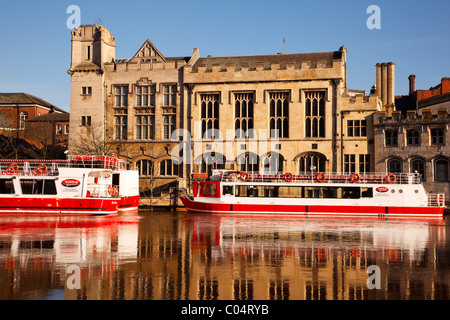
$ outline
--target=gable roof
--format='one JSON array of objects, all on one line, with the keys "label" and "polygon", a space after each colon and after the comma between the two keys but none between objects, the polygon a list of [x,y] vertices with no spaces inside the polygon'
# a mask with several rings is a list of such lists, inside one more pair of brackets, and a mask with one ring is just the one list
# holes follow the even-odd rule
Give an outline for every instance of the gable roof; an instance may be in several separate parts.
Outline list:
[{"label": "gable roof", "polygon": [[0,105],[9,105],[7,106],[18,104],[20,105],[27,104],[39,105],[48,109],[52,109],[56,112],[61,113],[69,113],[62,109],[57,107],[50,103],[38,97],[25,93],[0,93]]},{"label": "gable roof", "polygon": [[132,60],[136,58],[140,58],[159,57],[164,63],[166,60],[166,58],[156,47],[148,38],[133,57]]}]

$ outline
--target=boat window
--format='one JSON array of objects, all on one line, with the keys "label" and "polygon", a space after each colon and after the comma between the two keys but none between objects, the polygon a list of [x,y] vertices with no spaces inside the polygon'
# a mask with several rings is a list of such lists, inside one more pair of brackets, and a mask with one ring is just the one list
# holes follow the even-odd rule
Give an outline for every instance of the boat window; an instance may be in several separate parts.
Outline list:
[{"label": "boat window", "polygon": [[219,198],[221,196],[219,188],[220,188],[220,183],[218,182],[205,182],[200,184],[200,197]]},{"label": "boat window", "polygon": [[57,193],[56,187],[55,180],[27,179],[25,179],[20,181],[22,192],[23,194],[30,195],[42,195],[40,194],[49,195],[56,195]]},{"label": "boat window", "polygon": [[373,188],[366,188],[352,187],[328,187],[306,186],[260,186],[238,185],[236,187],[236,197],[254,197],[277,198],[313,198],[336,199],[358,199],[362,197],[373,197]]},{"label": "boat window", "polygon": [[361,189],[358,187],[344,187],[346,188],[342,188],[342,198],[347,199],[357,199],[361,198]]},{"label": "boat window", "polygon": [[226,195],[233,195],[233,186],[229,186],[225,185],[223,187],[223,194]]},{"label": "boat window", "polygon": [[361,193],[362,197],[365,198],[372,198],[373,196],[373,188],[362,188]]},{"label": "boat window", "polygon": [[13,180],[11,179],[0,179],[0,194],[13,194],[15,193],[14,190]]}]

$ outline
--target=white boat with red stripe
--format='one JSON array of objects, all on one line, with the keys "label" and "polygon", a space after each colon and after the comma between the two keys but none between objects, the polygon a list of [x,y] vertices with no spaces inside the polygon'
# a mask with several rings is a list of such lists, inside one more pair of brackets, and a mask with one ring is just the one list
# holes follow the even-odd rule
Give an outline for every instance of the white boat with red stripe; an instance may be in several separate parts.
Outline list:
[{"label": "white boat with red stripe", "polygon": [[445,194],[431,194],[426,192],[421,181],[420,175],[416,173],[397,174],[363,173],[344,174],[340,173],[266,174],[242,172],[226,170],[213,170],[210,177],[200,174],[193,174],[192,179],[192,194],[180,197],[188,212],[205,213],[294,215],[327,215],[397,217],[443,217],[445,206]]},{"label": "white boat with red stripe", "polygon": [[128,163],[114,156],[76,156],[70,157],[66,160],[0,160],[0,214],[72,215],[84,215],[115,214],[125,211],[137,210],[139,205],[139,177],[137,171],[127,170]]}]

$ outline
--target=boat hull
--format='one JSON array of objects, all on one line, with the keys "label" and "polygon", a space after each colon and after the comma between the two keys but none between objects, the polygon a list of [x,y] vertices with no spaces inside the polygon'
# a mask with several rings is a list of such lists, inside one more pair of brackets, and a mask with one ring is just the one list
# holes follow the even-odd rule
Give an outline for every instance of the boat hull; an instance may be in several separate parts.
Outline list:
[{"label": "boat hull", "polygon": [[0,203],[0,214],[4,214],[8,215],[15,214],[52,215],[84,215],[107,214],[117,214],[119,210],[119,204],[121,199],[107,198],[53,198],[38,198],[16,197],[14,198],[1,198]]},{"label": "boat hull", "polygon": [[199,213],[221,213],[244,214],[259,214],[282,215],[329,215],[360,216],[391,216],[442,217],[444,213],[444,207],[418,207],[396,206],[374,206],[324,205],[297,205],[293,204],[289,205],[277,204],[239,204],[212,202],[192,200],[186,196],[179,197],[188,211],[188,212]]}]

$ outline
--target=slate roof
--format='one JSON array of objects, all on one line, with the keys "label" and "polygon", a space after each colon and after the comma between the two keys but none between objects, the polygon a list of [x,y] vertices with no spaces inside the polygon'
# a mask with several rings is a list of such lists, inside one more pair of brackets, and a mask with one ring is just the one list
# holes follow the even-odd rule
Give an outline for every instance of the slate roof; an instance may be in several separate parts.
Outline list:
[{"label": "slate roof", "polygon": [[26,93],[0,93],[0,106],[5,105],[9,106],[17,104],[21,105],[25,104],[29,104],[38,105],[51,109],[59,113],[67,113],[67,112],[40,98]]},{"label": "slate roof", "polygon": [[315,62],[324,61],[328,64],[331,65],[333,61],[342,59],[342,51],[336,51],[332,52],[307,53],[289,54],[283,54],[261,55],[237,56],[211,57],[200,57],[193,66],[194,70],[201,66],[222,65],[247,65],[259,63],[263,63],[267,64],[278,63],[282,64],[287,63],[301,64],[301,62],[308,62],[306,61]]}]

